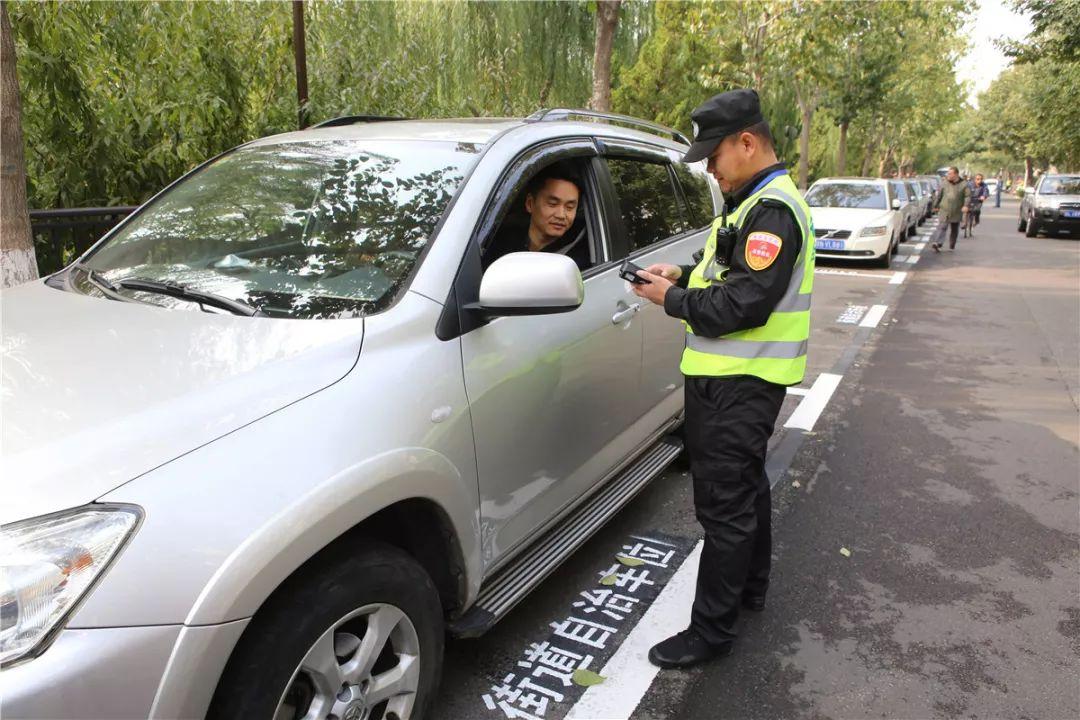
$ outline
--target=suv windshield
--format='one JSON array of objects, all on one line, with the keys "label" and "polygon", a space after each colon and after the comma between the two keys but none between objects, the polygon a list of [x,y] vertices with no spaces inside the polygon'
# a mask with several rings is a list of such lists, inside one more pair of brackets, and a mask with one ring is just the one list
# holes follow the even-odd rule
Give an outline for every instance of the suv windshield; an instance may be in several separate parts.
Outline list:
[{"label": "suv windshield", "polygon": [[1080,176],[1074,176],[1052,177],[1047,176],[1038,190],[1040,194],[1067,194],[1069,195],[1080,194]]},{"label": "suv windshield", "polygon": [[805,199],[808,205],[812,207],[824,207],[878,209],[885,210],[887,206],[884,188],[880,185],[865,183],[855,184],[828,183],[813,186],[806,194]]},{"label": "suv windshield", "polygon": [[470,144],[418,141],[334,141],[299,142],[242,148],[223,156],[173,188],[136,216],[83,263],[114,284],[129,278],[172,282],[251,305],[268,315],[306,319],[352,317],[382,311],[394,301],[459,184],[478,156],[479,148]]}]

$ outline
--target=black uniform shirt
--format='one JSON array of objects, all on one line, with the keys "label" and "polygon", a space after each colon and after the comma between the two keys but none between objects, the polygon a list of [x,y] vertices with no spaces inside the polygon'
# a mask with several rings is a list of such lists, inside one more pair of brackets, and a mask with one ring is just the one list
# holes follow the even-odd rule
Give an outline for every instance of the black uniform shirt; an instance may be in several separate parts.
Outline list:
[{"label": "black uniform shirt", "polygon": [[[731,255],[730,266],[725,282],[705,288],[685,289],[694,266],[684,266],[678,285],[669,289],[664,298],[664,307],[667,315],[687,321],[695,334],[707,338],[714,338],[737,331],[763,326],[787,290],[802,244],[801,232],[791,209],[782,202],[766,198],[758,201],[743,223]],[[746,238],[753,232],[765,232],[778,236],[782,241],[779,254],[769,266],[761,270],[754,270],[745,262]],[[757,189],[760,182],[771,173],[785,168],[782,162],[762,170],[731,196],[729,215]]]}]

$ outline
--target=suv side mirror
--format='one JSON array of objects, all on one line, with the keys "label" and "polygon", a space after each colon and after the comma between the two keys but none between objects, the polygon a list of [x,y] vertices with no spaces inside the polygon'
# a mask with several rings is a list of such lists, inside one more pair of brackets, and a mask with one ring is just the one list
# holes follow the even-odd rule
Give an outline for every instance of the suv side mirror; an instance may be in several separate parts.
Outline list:
[{"label": "suv side mirror", "polygon": [[901,202],[899,198],[893,198],[892,203],[892,209],[897,210],[901,209]]},{"label": "suv side mirror", "polygon": [[479,302],[471,308],[479,310],[489,316],[536,315],[569,312],[580,306],[584,298],[584,288],[580,272],[574,260],[564,255],[535,252],[518,252],[509,254],[495,261],[483,275],[479,293]]}]

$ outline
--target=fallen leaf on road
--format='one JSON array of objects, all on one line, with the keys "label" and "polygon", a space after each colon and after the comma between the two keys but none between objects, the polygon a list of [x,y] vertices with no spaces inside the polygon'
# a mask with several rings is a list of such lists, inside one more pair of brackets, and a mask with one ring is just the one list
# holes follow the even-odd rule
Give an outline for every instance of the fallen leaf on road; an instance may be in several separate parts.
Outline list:
[{"label": "fallen leaf on road", "polygon": [[626,566],[632,567],[636,567],[644,564],[644,561],[638,558],[627,557],[619,555],[616,555],[619,562]]},{"label": "fallen leaf on road", "polygon": [[852,552],[845,547],[841,547],[839,553],[846,557],[850,557]]},{"label": "fallen leaf on road", "polygon": [[792,486],[796,488],[797,488],[801,487],[801,483],[797,480],[792,482]]},{"label": "fallen leaf on road", "polygon": [[615,585],[617,579],[616,575],[612,574],[604,577],[599,581],[600,585],[609,586]]},{"label": "fallen leaf on road", "polygon": [[602,683],[606,678],[596,673],[586,669],[578,669],[573,672],[572,679],[574,683],[580,686],[588,687]]}]

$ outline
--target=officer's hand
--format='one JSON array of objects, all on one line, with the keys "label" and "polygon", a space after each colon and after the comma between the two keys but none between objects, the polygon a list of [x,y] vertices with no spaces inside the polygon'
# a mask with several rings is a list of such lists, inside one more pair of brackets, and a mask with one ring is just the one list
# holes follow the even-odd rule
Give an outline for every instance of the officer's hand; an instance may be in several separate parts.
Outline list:
[{"label": "officer's hand", "polygon": [[672,281],[677,281],[682,276],[682,268],[677,265],[659,263],[648,266],[645,271],[653,275],[658,275]]},{"label": "officer's hand", "polygon": [[[674,284],[668,279],[660,275],[653,274],[647,270],[637,271],[638,276],[650,281],[648,284],[631,284],[630,286],[635,294],[655,304],[663,306],[664,302],[664,298],[667,292]],[[655,266],[651,266],[650,270]]]}]

